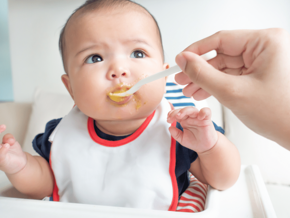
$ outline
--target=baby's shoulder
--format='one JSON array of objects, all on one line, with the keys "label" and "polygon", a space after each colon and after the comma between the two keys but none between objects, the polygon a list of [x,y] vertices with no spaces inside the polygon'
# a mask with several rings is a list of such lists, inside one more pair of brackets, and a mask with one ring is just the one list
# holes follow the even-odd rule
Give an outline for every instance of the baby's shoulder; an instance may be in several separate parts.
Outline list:
[{"label": "baby's shoulder", "polygon": [[49,140],[49,138],[51,134],[57,126],[62,119],[63,118],[58,118],[60,119],[55,119],[51,120],[46,124],[44,132],[37,135],[36,135],[32,143],[34,149],[38,154],[44,158],[49,162],[49,157],[51,145],[51,143]]}]

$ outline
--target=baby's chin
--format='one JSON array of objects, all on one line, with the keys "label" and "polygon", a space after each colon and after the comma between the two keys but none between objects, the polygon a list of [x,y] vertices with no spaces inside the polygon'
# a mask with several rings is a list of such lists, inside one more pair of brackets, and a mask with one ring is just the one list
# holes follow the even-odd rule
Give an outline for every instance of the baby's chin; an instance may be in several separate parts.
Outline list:
[{"label": "baby's chin", "polygon": [[141,101],[140,99],[136,98],[133,96],[131,101],[125,104],[121,105],[115,104],[111,102],[109,106],[105,107],[101,110],[97,111],[98,110],[92,110],[86,113],[89,117],[91,117],[96,120],[101,120],[114,121],[118,120],[122,121],[133,120],[143,119],[147,117],[151,114],[152,114],[159,104],[160,103],[156,103],[145,101]]},{"label": "baby's chin", "polygon": [[91,117],[95,120],[104,121],[130,121],[144,119],[154,112],[154,109],[151,109],[147,110],[141,109],[137,111],[134,109],[127,109],[126,111],[122,111],[120,110],[117,112],[113,114],[104,113],[102,114],[98,114],[90,116]]},{"label": "baby's chin", "polygon": [[154,92],[146,91],[145,89],[137,92],[132,95],[117,101],[108,97],[108,95],[106,99],[101,99],[97,102],[92,102],[89,104],[84,105],[80,105],[79,109],[86,115],[96,120],[125,120],[142,119],[149,116],[157,108],[161,101],[164,93],[159,92],[154,94]]}]

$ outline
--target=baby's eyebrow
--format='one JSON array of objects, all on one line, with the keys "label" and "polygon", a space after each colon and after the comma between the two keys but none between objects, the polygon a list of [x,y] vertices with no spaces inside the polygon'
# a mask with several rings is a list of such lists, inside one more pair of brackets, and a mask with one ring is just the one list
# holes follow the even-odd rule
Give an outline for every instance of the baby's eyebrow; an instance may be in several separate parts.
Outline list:
[{"label": "baby's eyebrow", "polygon": [[76,53],[75,57],[79,55],[81,53],[92,48],[97,46],[98,45],[95,44],[91,45],[87,47]]},{"label": "baby's eyebrow", "polygon": [[152,47],[146,40],[140,39],[128,39],[130,40],[126,40],[125,43],[138,43],[145,44],[151,47]]},{"label": "baby's eyebrow", "polygon": [[[152,47],[146,40],[140,39],[127,39],[129,40],[125,40],[124,43],[126,44],[135,43],[139,43],[144,44],[150,47]],[[87,47],[86,47],[83,49],[76,53],[75,57],[79,55],[81,53],[95,47],[99,46],[101,46],[99,45],[104,43],[99,43],[95,44],[95,43],[91,45]],[[106,45],[105,42],[104,45]]]}]

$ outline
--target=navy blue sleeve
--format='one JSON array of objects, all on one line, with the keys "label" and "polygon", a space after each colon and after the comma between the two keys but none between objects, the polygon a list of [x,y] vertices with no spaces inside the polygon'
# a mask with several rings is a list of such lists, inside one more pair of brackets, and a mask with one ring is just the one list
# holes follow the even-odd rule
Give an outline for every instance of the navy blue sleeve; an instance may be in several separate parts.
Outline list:
[{"label": "navy blue sleeve", "polygon": [[[198,154],[194,151],[183,146],[178,142],[176,140],[176,160],[175,173],[178,186],[179,196],[186,190],[189,185],[188,171],[192,162],[194,162],[198,156]],[[183,129],[181,125],[177,121],[176,127],[182,131],[183,131]]]},{"label": "navy blue sleeve", "polygon": [[49,158],[51,146],[51,144],[48,139],[51,134],[56,127],[58,125],[62,118],[58,118],[60,119],[55,119],[50,121],[46,124],[45,131],[46,132],[37,135],[32,142],[34,150],[41,156],[47,160],[47,162],[49,162]]},{"label": "navy blue sleeve", "polygon": [[[176,142],[176,175],[177,177],[185,171],[187,171],[190,167],[191,163],[195,161],[198,156],[196,152],[183,146],[178,142]],[[180,123],[177,122],[176,127],[182,131],[183,131],[183,129]],[[181,170],[182,169],[184,170]]]},{"label": "navy blue sleeve", "polygon": [[218,131],[223,134],[225,133],[224,129],[213,122],[212,122],[216,130],[217,131]]}]

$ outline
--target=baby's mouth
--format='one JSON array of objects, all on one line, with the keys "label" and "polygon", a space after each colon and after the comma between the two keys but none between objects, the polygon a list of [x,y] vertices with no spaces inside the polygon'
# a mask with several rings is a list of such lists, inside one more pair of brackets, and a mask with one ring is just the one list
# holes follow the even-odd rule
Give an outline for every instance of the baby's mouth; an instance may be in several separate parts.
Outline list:
[{"label": "baby's mouth", "polygon": [[124,104],[130,101],[132,97],[132,95],[123,97],[119,96],[112,95],[112,94],[121,93],[125,92],[126,91],[131,87],[128,86],[121,86],[123,87],[119,87],[113,91],[108,94],[108,97],[113,101],[118,104]]}]

